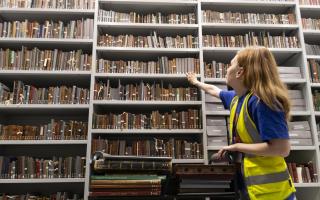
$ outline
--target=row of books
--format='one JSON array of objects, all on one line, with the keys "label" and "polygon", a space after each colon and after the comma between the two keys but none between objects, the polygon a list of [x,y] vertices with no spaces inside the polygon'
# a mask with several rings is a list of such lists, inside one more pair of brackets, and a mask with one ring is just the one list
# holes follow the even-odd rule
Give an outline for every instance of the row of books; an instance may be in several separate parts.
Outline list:
[{"label": "row of books", "polygon": [[[90,197],[97,197],[102,196],[106,197],[111,196],[160,196],[162,189],[162,183],[167,177],[155,174],[111,174],[109,173],[105,175],[92,175],[90,178]],[[100,162],[99,160],[95,162]]]},{"label": "row of books", "polygon": [[69,121],[52,119],[49,123],[42,125],[20,125],[14,124],[8,125],[0,124],[0,140],[84,140],[87,138],[88,128],[88,123],[86,122],[70,120]]},{"label": "row of books", "polygon": [[211,63],[204,62],[204,73],[206,78],[225,78],[227,70],[230,65],[225,63],[217,62],[213,60]]},{"label": "row of books", "polygon": [[54,194],[45,194],[41,195],[38,191],[37,193],[17,194],[12,194],[4,193],[0,193],[0,200],[41,200],[79,200],[83,200],[83,197],[80,195],[67,192],[58,192]]},{"label": "row of books", "polygon": [[313,102],[315,111],[320,111],[320,90],[316,89],[314,90],[313,91]]},{"label": "row of books", "polygon": [[181,36],[177,35],[176,37],[158,37],[156,32],[155,31],[148,36],[135,36],[131,34],[129,36],[128,34],[124,35],[113,36],[108,34],[98,36],[98,44],[99,46],[110,47],[127,47],[150,48],[198,48],[198,37],[192,36],[193,35]]},{"label": "row of books", "polygon": [[[207,125],[206,131],[207,137],[207,145],[210,146],[223,146],[227,145],[228,141],[227,140],[227,135],[229,128],[229,118],[228,118],[212,116],[206,118],[208,119],[206,121]],[[299,146],[303,145],[304,146],[311,145],[313,144],[312,139],[312,135],[310,125],[308,121],[290,121],[292,122],[288,122],[288,128],[290,140],[291,145],[295,146]]]},{"label": "row of books", "polygon": [[314,45],[305,43],[305,46],[307,55],[320,55],[320,45]]},{"label": "row of books", "polygon": [[304,29],[316,30],[320,30],[320,19],[306,18],[302,18],[302,25]]},{"label": "row of books", "polygon": [[288,92],[290,100],[291,106],[291,110],[294,111],[305,111],[307,107],[307,106],[304,93],[303,92],[301,89],[291,89],[289,88]]},{"label": "row of books", "polygon": [[36,47],[32,49],[22,46],[21,50],[8,49],[4,49],[0,48],[0,70],[37,70],[41,71],[45,70],[52,71],[90,71],[92,66],[92,56],[83,52],[81,49],[77,50],[68,51],[68,52],[56,49],[52,50],[42,50]]},{"label": "row of books", "polygon": [[320,5],[320,0],[299,0],[299,3],[303,5]]},{"label": "row of books", "polygon": [[85,177],[86,158],[81,156],[69,157],[61,157],[53,156],[52,159],[46,158],[37,158],[33,157],[25,156],[12,157],[0,156],[0,175],[1,179],[22,179],[45,178],[81,178]]},{"label": "row of books", "polygon": [[90,197],[95,197],[102,196],[106,197],[113,196],[158,196],[166,190],[167,174],[171,172],[172,168],[172,159],[169,157],[121,156],[113,155],[98,151],[100,152],[95,152],[92,164],[92,174],[90,178]]},{"label": "row of books", "polygon": [[219,199],[237,199],[233,189],[231,189],[234,177],[235,171],[235,166],[226,164],[208,165],[200,164],[178,164],[174,166],[174,176],[178,178],[179,181],[177,189],[177,193],[182,196],[187,194],[192,195],[199,194],[197,195],[206,194],[214,194]]},{"label": "row of books", "polygon": [[175,159],[203,159],[203,150],[202,143],[193,140],[189,140],[173,138],[162,139],[158,138],[148,139],[135,139],[131,140],[129,139],[125,140],[113,139],[92,139],[92,152],[102,151],[108,154],[115,155],[125,155],[142,156],[146,156],[159,157],[157,156],[171,157]]},{"label": "row of books", "polygon": [[0,3],[0,7],[17,8],[40,8],[59,9],[94,9],[95,7],[95,1],[97,0],[1,0]]},{"label": "row of books", "polygon": [[193,72],[199,75],[200,71],[200,62],[198,58],[169,58],[165,56],[161,56],[163,57],[159,57],[157,61],[145,61],[147,62],[136,60],[127,61],[123,60],[119,60],[115,61],[111,60],[99,59],[97,62],[96,72],[101,73],[134,73],[157,74],[184,74],[188,72]]},{"label": "row of books", "polygon": [[70,87],[66,86],[54,86],[46,88],[38,88],[31,85],[25,84],[21,81],[16,81],[16,79],[13,83],[13,88],[12,92],[5,84],[0,83],[0,104],[89,104],[90,96],[90,89],[81,88],[74,86]]},{"label": "row of books", "polygon": [[[208,146],[222,146],[227,145],[227,134],[229,130],[230,122],[229,117],[209,116],[208,116],[206,120],[206,134],[208,138],[207,142]],[[312,136],[311,129],[310,125],[308,121],[299,120],[296,120],[288,122],[288,128],[291,145],[298,146],[305,145],[312,145]]]},{"label": "row of books", "polygon": [[[204,69],[205,77],[208,78],[225,78],[226,76],[227,70],[230,65],[225,63],[217,62],[213,60],[211,63],[204,63]],[[300,67],[290,66],[278,66],[278,71],[281,79],[282,78],[284,79],[289,78],[302,78],[301,70]]]},{"label": "row of books", "polygon": [[109,78],[107,81],[100,81],[95,83],[94,90],[94,99],[99,100],[120,100],[143,101],[196,101],[200,99],[199,93],[197,88],[193,87],[173,87],[171,83],[167,84],[161,80],[160,84],[155,82],[151,83],[140,81],[140,83],[128,84],[121,84],[120,80],[119,78],[117,84],[112,83]]},{"label": "row of books", "polygon": [[309,68],[308,68],[310,73],[308,74],[310,74],[310,78],[313,83],[320,83],[320,65],[319,61],[318,61],[314,59],[308,59],[307,61]]},{"label": "row of books", "polygon": [[51,20],[45,20],[42,24],[36,21],[32,21],[32,22],[27,19],[23,21],[6,21],[0,22],[0,37],[21,38],[48,38],[67,39],[65,38],[72,39],[86,39],[93,38],[93,26],[94,20],[89,18],[85,19],[81,18],[83,19],[77,20],[71,20],[70,22],[66,23],[62,21],[55,22]]},{"label": "row of books", "polygon": [[317,176],[317,172],[315,170],[314,165],[312,161],[307,162],[309,163],[303,163],[301,164],[290,162],[287,163],[288,168],[290,175],[295,183],[305,183],[318,182]]},{"label": "row of books", "polygon": [[294,14],[293,13],[285,14],[280,14],[258,13],[250,13],[230,12],[232,11],[226,12],[221,12],[209,10],[202,10],[202,22],[205,23],[221,23],[254,24],[296,24],[296,19]]},{"label": "row of books", "polygon": [[98,21],[103,22],[129,23],[137,23],[168,24],[195,24],[196,22],[196,17],[195,13],[181,14],[165,14],[160,12],[147,14],[142,14],[135,12],[125,13],[113,11],[112,10],[108,11],[100,9],[99,8],[98,15]]},{"label": "row of books", "polygon": [[310,125],[308,121],[291,121],[293,122],[288,122],[288,127],[290,140],[290,144],[293,146],[309,146],[313,145],[313,141],[312,136],[311,129]]},{"label": "row of books", "polygon": [[[93,158],[92,166],[93,174],[106,175],[101,179],[105,180],[109,179],[114,181],[114,177],[109,176],[117,176],[121,174],[126,175],[134,175],[132,176],[138,175],[155,173],[160,174],[166,175],[172,171],[172,157],[157,156],[159,157],[148,156],[112,155],[99,151],[94,153]],[[123,177],[125,179],[131,179],[127,178]]]},{"label": "row of books", "polygon": [[235,47],[256,46],[254,45],[264,46],[270,48],[299,48],[300,46],[298,39],[296,36],[286,36],[284,32],[281,36],[271,36],[269,32],[260,32],[256,33],[254,32],[250,32],[243,35],[241,35],[229,36],[217,34],[218,35],[204,35],[203,38],[203,46],[206,47]]},{"label": "row of books", "polygon": [[180,111],[172,110],[169,112],[159,112],[158,110],[152,111],[148,113],[146,111],[142,114],[143,113],[135,113],[123,112],[120,114],[108,113],[110,114],[101,114],[93,113],[93,129],[201,129],[202,127],[201,114],[201,110],[195,109],[189,109],[185,111]]}]

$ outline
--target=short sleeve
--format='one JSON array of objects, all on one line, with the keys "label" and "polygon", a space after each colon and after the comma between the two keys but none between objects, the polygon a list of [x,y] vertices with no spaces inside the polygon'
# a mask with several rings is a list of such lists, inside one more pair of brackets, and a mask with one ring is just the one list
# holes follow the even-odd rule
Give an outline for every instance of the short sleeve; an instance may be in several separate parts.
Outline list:
[{"label": "short sleeve", "polygon": [[234,90],[229,91],[223,90],[221,90],[219,94],[219,96],[225,108],[226,109],[230,109],[230,105],[232,100],[235,96],[236,95]]},{"label": "short sleeve", "polygon": [[263,102],[261,100],[257,103],[255,108],[252,108],[252,112],[253,120],[257,126],[259,132],[263,141],[268,141],[272,139],[289,139],[288,127],[286,122],[285,113],[281,111],[274,111]]}]

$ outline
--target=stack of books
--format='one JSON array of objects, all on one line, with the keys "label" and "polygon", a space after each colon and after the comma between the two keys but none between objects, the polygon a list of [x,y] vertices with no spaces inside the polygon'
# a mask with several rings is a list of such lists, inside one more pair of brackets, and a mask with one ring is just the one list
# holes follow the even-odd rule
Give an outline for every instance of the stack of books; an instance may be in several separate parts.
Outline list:
[{"label": "stack of books", "polygon": [[163,185],[172,168],[172,161],[171,157],[158,157],[124,156],[114,156],[100,152],[96,152],[93,158],[93,175],[91,175],[90,186],[90,197],[99,197],[122,196],[160,196],[162,193]]},{"label": "stack of books", "polygon": [[217,165],[181,164],[177,164],[174,168],[174,174],[178,179],[179,185],[178,189],[177,194],[181,196],[191,196],[189,195],[198,196],[214,196],[218,199],[223,198],[228,198],[235,199],[236,193],[233,191],[232,182],[235,172],[235,167],[232,165]]}]

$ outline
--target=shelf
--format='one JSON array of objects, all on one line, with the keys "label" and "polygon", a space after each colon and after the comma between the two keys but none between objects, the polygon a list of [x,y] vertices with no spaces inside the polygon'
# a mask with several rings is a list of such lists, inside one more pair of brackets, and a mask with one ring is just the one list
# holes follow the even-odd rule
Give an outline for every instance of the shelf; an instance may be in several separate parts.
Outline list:
[{"label": "shelf", "polygon": [[228,110],[224,111],[205,111],[205,115],[213,115],[226,116],[230,115],[230,111]]},{"label": "shelf", "polygon": [[[223,52],[230,53],[228,52],[235,53],[240,50],[246,47],[203,47],[203,51],[215,52],[215,51],[219,52]],[[273,53],[298,53],[302,52],[302,49],[300,48],[267,48]]]},{"label": "shelf", "polygon": [[[306,83],[306,79],[301,79],[303,78],[297,79],[293,79],[285,78],[280,79],[285,83],[290,84],[305,83]],[[224,78],[206,78],[203,80],[207,83],[224,83],[224,84],[226,83],[226,79]]]},{"label": "shelf", "polygon": [[297,29],[300,27],[298,25],[288,24],[246,24],[228,23],[202,23],[202,27],[203,29],[214,30],[221,29],[225,29],[240,30],[248,29],[249,30],[254,30],[267,29],[268,31],[271,30],[282,30],[280,31],[288,30],[292,30]]},{"label": "shelf", "polygon": [[311,59],[320,60],[320,55],[307,55],[307,59]]},{"label": "shelf", "polygon": [[209,83],[224,83],[225,85],[226,81],[226,78],[206,78],[205,77],[204,82]]},{"label": "shelf", "polygon": [[91,39],[63,39],[45,38],[2,38],[4,37],[0,38],[0,42],[1,44],[6,43],[18,42],[19,43],[29,43],[36,44],[41,43],[52,44],[56,45],[57,43],[70,44],[75,44],[73,45],[82,44],[90,44],[94,41]]},{"label": "shelf", "polygon": [[315,116],[319,117],[320,115],[320,111],[314,111],[315,115]]},{"label": "shelf", "polygon": [[[42,70],[44,71],[36,70],[37,71],[29,70],[0,70],[0,77],[2,81],[6,80],[9,82],[13,80],[22,80],[23,78],[29,80],[35,80],[38,82],[37,83],[41,84],[41,82],[45,82],[51,79],[59,80],[59,82],[62,82],[67,80],[71,80],[71,82],[76,83],[83,83],[90,82],[91,75],[91,71],[52,71]],[[40,80],[42,79],[43,81]]]},{"label": "shelf", "polygon": [[[153,74],[135,73],[95,73],[95,77],[98,78],[118,78],[135,79],[169,79],[172,81],[176,81],[173,79],[179,79],[186,80],[186,75],[184,74]],[[200,78],[200,75],[197,75],[198,78]]]},{"label": "shelf", "polygon": [[153,134],[165,134],[163,135],[172,134],[202,134],[204,130],[200,129],[91,129],[91,133],[94,134],[107,134],[105,135],[112,134],[146,134],[144,135]]},{"label": "shelf", "polygon": [[49,109],[76,109],[74,108],[81,109],[87,109],[89,108],[89,104],[22,104],[16,105],[12,104],[6,105],[1,104],[0,107],[1,110],[8,109]]},{"label": "shelf", "polygon": [[39,38],[0,38],[0,45],[3,47],[8,48],[12,48],[21,49],[21,46],[25,46],[29,48],[36,46],[39,48],[52,49],[57,48],[55,49],[68,50],[73,50],[81,48],[82,49],[86,52],[91,51],[93,43],[93,39],[61,39]]},{"label": "shelf", "polygon": [[96,47],[97,52],[98,51],[111,52],[118,52],[131,53],[135,52],[144,53],[164,53],[162,52],[169,53],[197,53],[201,50],[198,48],[138,48],[120,47],[103,47],[100,46]]},{"label": "shelf", "polygon": [[215,150],[219,150],[224,146],[207,146],[208,151],[209,150],[212,150],[217,151]]},{"label": "shelf", "polygon": [[182,163],[187,164],[194,164],[192,163],[196,164],[200,163],[204,163],[204,159],[172,159],[172,163],[174,164],[178,164]]},{"label": "shelf", "polygon": [[5,184],[22,183],[78,183],[85,182],[85,178],[45,178],[41,179],[0,179],[0,184]]},{"label": "shelf", "polygon": [[73,20],[77,18],[88,17],[93,17],[94,15],[94,10],[84,9],[61,9],[41,8],[2,8],[4,7],[0,8],[0,14],[4,19],[9,20],[7,19],[14,20],[24,20],[27,16],[29,20],[34,20],[36,19],[42,21],[44,20],[43,16],[45,13],[46,19],[64,19],[68,18],[71,20]]},{"label": "shelf", "polygon": [[311,115],[310,111],[292,111],[291,114],[293,116],[306,116]]},{"label": "shelf", "polygon": [[305,83],[308,81],[305,79],[301,78],[297,79],[293,78],[284,78],[280,79],[285,83],[288,84],[296,84]]},{"label": "shelf", "polygon": [[148,23],[132,23],[112,22],[97,22],[98,24],[97,26],[99,35],[102,35],[107,33],[109,35],[118,35],[131,34],[137,36],[144,36],[149,35],[155,31],[158,36],[165,37],[169,37],[167,36],[176,37],[178,33],[179,35],[184,36],[189,35],[198,36],[198,31],[199,25],[197,24],[170,24]]},{"label": "shelf", "polygon": [[223,5],[230,6],[228,5],[243,6],[255,6],[278,7],[278,6],[285,7],[291,7],[295,6],[295,2],[287,2],[281,1],[283,2],[275,1],[262,1],[244,0],[236,0],[238,1],[230,0],[202,0],[201,2],[202,4],[217,5]]},{"label": "shelf", "polygon": [[87,140],[0,140],[0,145],[52,145],[69,144],[87,144]]},{"label": "shelf", "polygon": [[311,87],[318,88],[320,87],[320,83],[310,83]]},{"label": "shelf", "polygon": [[133,105],[138,106],[136,105],[143,106],[171,106],[169,105],[176,106],[195,105],[201,105],[201,101],[139,101],[121,100],[93,100],[93,104],[96,105],[111,105],[118,106]]},{"label": "shelf", "polygon": [[291,150],[295,151],[298,150],[315,150],[315,146],[291,146]]},{"label": "shelf", "polygon": [[26,116],[31,115],[55,115],[55,114],[59,115],[68,113],[69,114],[80,115],[84,115],[84,114],[88,115],[89,108],[89,104],[70,104],[72,105],[64,104],[50,104],[52,105],[44,104],[28,104],[12,105],[14,104],[9,105],[5,105],[1,104],[0,107],[0,114],[11,115],[18,115],[25,114]]},{"label": "shelf", "polygon": [[141,4],[159,6],[195,6],[197,5],[197,1],[195,0],[196,1],[177,0],[171,1],[173,0],[99,0],[100,5],[101,4],[105,3],[120,4]]},{"label": "shelf", "polygon": [[182,30],[189,29],[193,30],[197,30],[199,26],[198,24],[163,24],[153,23],[155,24],[147,23],[124,23],[106,22],[97,22],[98,29],[99,28],[121,28],[140,29],[155,29],[153,30],[163,29]]},{"label": "shelf", "polygon": [[320,187],[320,183],[294,183],[294,186],[298,188],[305,188],[316,187]]},{"label": "shelf", "polygon": [[43,8],[10,8],[0,7],[0,10],[1,14],[8,13],[15,13],[13,14],[21,13],[26,14],[30,13],[45,14],[47,15],[53,13],[61,15],[74,15],[78,14],[81,16],[85,14],[89,14],[93,16],[94,14],[94,10],[86,9],[61,9]]}]

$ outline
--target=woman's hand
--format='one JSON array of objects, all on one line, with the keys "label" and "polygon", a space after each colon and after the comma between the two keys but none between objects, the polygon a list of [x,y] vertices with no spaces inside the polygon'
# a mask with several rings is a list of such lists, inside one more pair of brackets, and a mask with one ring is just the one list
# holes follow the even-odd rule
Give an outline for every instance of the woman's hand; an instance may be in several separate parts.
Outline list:
[{"label": "woman's hand", "polygon": [[217,159],[223,159],[225,157],[225,153],[228,151],[238,151],[238,147],[239,143],[237,143],[227,146],[222,147],[222,149],[220,149],[216,155]]},{"label": "woman's hand", "polygon": [[196,85],[199,81],[197,80],[196,75],[194,72],[187,72],[186,75],[188,80],[192,85]]}]

